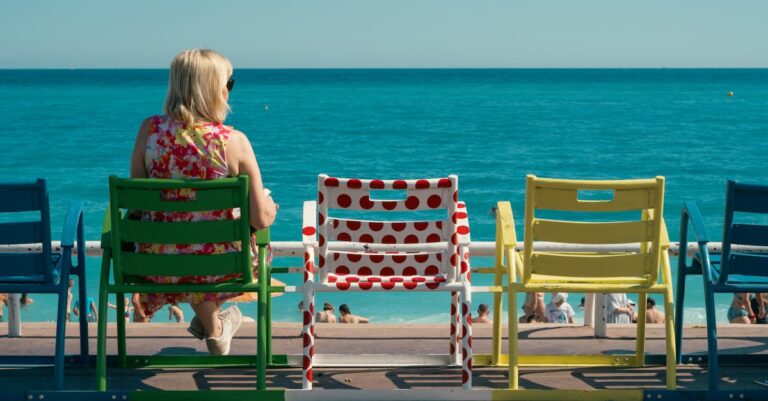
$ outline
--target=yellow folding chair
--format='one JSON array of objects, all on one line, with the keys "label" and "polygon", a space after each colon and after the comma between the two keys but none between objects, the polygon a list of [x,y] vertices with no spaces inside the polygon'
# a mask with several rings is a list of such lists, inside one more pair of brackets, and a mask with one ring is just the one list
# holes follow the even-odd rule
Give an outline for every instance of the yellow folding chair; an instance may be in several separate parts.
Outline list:
[{"label": "yellow folding chair", "polygon": [[[510,202],[498,202],[497,264],[506,267],[507,281],[509,333],[509,388],[518,389],[518,366],[588,366],[639,367],[645,364],[645,305],[648,292],[662,294],[664,298],[666,339],[666,382],[668,389],[674,389],[676,384],[673,298],[668,250],[669,240],[663,218],[664,178],[625,180],[578,180],[544,179],[529,174],[527,178],[524,235],[524,248],[522,258],[515,249],[515,237]],[[517,295],[521,292],[638,293],[639,297],[636,350],[634,355],[518,355],[518,338]],[[539,251],[533,241],[557,243],[563,250]],[[493,363],[503,363],[500,353],[500,335],[494,335]],[[615,252],[615,244],[632,244],[627,251]],[[601,199],[590,199],[590,194],[608,195]],[[589,245],[592,251],[579,250],[578,245]],[[542,218],[541,214],[556,215],[551,218]]]}]

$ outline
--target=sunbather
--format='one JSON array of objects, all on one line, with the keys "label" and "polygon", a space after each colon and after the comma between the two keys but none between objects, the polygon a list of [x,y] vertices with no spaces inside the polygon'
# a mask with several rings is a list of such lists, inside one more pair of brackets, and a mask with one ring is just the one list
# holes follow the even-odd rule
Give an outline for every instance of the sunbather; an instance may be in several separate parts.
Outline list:
[{"label": "sunbather", "polygon": [[489,307],[486,303],[481,303],[478,307],[477,311],[478,315],[476,318],[472,319],[472,323],[492,323],[492,321],[489,317]]},{"label": "sunbather", "polygon": [[316,323],[336,323],[336,318],[334,312],[334,308],[332,304],[328,302],[324,302],[323,310],[316,314]]},{"label": "sunbather", "polygon": [[346,304],[340,305],[340,316],[341,314],[340,323],[369,323],[369,319],[363,317],[357,316],[352,314],[349,308]]}]

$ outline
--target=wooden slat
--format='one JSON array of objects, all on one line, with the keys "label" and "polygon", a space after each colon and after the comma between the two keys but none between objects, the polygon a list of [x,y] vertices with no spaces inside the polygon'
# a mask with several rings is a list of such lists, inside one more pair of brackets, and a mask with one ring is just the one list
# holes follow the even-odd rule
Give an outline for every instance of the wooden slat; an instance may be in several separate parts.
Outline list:
[{"label": "wooden slat", "polygon": [[16,186],[6,187],[0,188],[0,212],[16,212],[35,211],[40,210],[41,206],[40,203],[41,197],[39,188],[37,186],[29,185],[18,185]]},{"label": "wooden slat", "polygon": [[20,222],[0,223],[0,244],[17,244],[40,243],[42,240],[41,221],[29,221],[27,222]]},{"label": "wooden slat", "polygon": [[11,276],[33,276],[42,275],[43,273],[42,253],[0,253],[0,278]]},{"label": "wooden slat", "polygon": [[727,265],[729,275],[744,275],[768,277],[768,255],[734,253],[730,253]]},{"label": "wooden slat", "polygon": [[534,219],[533,226],[533,239],[537,240],[553,242],[581,244],[608,244],[633,243],[651,241],[653,237],[652,222],[648,220],[644,221],[600,222],[582,222],[539,219]]},{"label": "wooden slat", "polygon": [[531,274],[558,276],[606,278],[615,277],[625,277],[644,278],[648,271],[648,264],[650,255],[641,253],[608,254],[592,253],[560,253],[534,252],[532,256]]},{"label": "wooden slat", "polygon": [[629,189],[615,190],[613,200],[608,201],[594,200],[578,200],[578,189],[542,188],[538,186],[535,190],[535,209],[543,209],[582,212],[613,212],[649,209],[654,207],[653,189]]},{"label": "wooden slat", "polygon": [[201,275],[223,275],[243,272],[242,253],[230,253],[211,255],[187,255],[143,254],[123,252],[121,256],[124,275],[182,276]]},{"label": "wooden slat", "polygon": [[156,243],[165,244],[196,244],[222,242],[232,242],[241,240],[241,220],[204,221],[194,222],[180,222],[176,223],[133,220],[122,220],[120,224],[121,239],[128,242]]},{"label": "wooden slat", "polygon": [[183,201],[166,201],[161,198],[162,190],[154,189],[141,189],[117,188],[118,194],[119,208],[124,208],[143,211],[181,211],[185,212],[198,211],[221,210],[232,208],[241,207],[240,202],[239,189],[231,188],[197,190],[195,200]]},{"label": "wooden slat", "polygon": [[738,224],[733,224],[731,227],[731,243],[734,244],[760,246],[768,246],[768,226],[764,225]]}]

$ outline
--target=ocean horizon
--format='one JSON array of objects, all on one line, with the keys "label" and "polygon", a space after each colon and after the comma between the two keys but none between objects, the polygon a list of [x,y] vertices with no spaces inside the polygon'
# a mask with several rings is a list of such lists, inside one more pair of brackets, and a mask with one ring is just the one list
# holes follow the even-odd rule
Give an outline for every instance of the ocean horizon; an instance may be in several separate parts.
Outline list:
[{"label": "ocean horizon", "polygon": [[[459,198],[467,203],[473,241],[494,241],[495,221],[491,208],[499,201],[511,201],[518,231],[521,235],[526,174],[560,178],[613,179],[666,176],[665,218],[672,241],[678,240],[681,204],[687,200],[697,201],[713,241],[721,239],[726,179],[768,184],[768,69],[742,68],[525,68],[243,69],[235,68],[230,114],[226,123],[246,133],[254,147],[265,183],[281,207],[271,235],[275,241],[300,241],[302,201],[315,199],[318,174],[366,178],[423,178],[459,175]],[[0,182],[16,182],[47,178],[50,195],[53,238],[58,240],[68,202],[81,200],[85,207],[86,240],[98,240],[107,203],[107,179],[110,175],[127,176],[132,144],[142,119],[161,113],[167,85],[167,69],[73,69],[0,69],[0,115],[5,123],[0,150]],[[369,317],[375,323],[447,323],[450,317],[448,294],[402,293],[321,293],[316,302],[348,303],[354,313]],[[21,311],[23,321],[51,321],[56,318],[54,296],[34,295],[35,303]],[[288,294],[274,299],[274,320],[298,322],[300,294]],[[684,318],[687,323],[704,323],[703,289],[689,283]],[[88,295],[97,298],[100,258],[87,258]],[[726,295],[716,297],[718,322],[723,322],[731,299]],[[276,258],[274,266],[300,266],[299,258]],[[301,274],[276,276],[289,285],[301,285]],[[491,275],[473,275],[473,284],[490,285]],[[572,294],[569,300],[581,322],[583,314],[576,307],[582,294]],[[491,294],[473,294],[473,305],[490,302]],[[472,257],[473,266],[492,266],[491,258]],[[246,315],[255,317],[256,304],[240,305]],[[169,321],[165,309],[154,320]],[[672,258],[672,271],[676,278],[676,259]],[[188,320],[192,309],[184,305]]]}]

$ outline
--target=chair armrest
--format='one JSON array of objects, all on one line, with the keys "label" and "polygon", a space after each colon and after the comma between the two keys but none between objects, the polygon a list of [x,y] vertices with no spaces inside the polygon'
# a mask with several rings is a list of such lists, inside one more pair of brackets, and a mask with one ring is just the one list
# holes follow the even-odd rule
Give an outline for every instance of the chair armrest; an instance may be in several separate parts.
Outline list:
[{"label": "chair armrest", "polygon": [[78,249],[85,245],[81,243],[81,235],[78,235],[78,230],[82,230],[82,220],[83,212],[82,204],[79,202],[70,202],[65,219],[62,231],[61,244],[62,248],[73,248],[76,237],[78,241]]},{"label": "chair armrest", "polygon": [[[506,265],[507,269],[508,283],[515,283],[518,278],[522,277],[523,269],[521,258],[515,248],[517,240],[513,214],[512,210],[511,203],[506,201],[497,202],[496,213],[496,235],[497,247],[501,245],[500,256],[502,258],[506,257],[507,261]],[[497,264],[502,265],[501,260],[497,260]]]},{"label": "chair armrest", "polygon": [[316,238],[317,226],[316,222],[317,216],[316,205],[316,201],[305,201],[303,207],[302,239],[302,242],[305,246],[308,245],[316,246]]},{"label": "chair armrest", "polygon": [[464,247],[468,247],[471,243],[469,223],[468,217],[468,213],[466,205],[463,201],[458,202],[458,206],[455,217],[456,217],[456,228],[457,232],[456,245]]},{"label": "chair armrest", "polygon": [[111,248],[111,219],[110,215],[111,205],[108,203],[105,215],[102,230],[100,245],[101,249]]},{"label": "chair armrest", "polygon": [[[709,242],[708,234],[705,226],[703,222],[703,218],[699,209],[696,203],[691,201],[684,202],[682,213],[681,220],[689,220],[694,230],[694,236],[699,244],[705,244]],[[687,231],[687,224],[686,226],[686,233]],[[687,243],[687,238],[685,238],[685,239]]]},{"label": "chair armrest", "polygon": [[[702,274],[706,275],[708,280],[712,280],[714,276],[711,265],[708,245],[709,239],[707,231],[700,211],[696,203],[691,201],[688,201],[684,203],[681,215],[681,223],[678,262],[678,269],[687,269],[688,232],[689,222],[693,229],[694,235],[699,247],[699,252],[702,257]],[[688,273],[696,273],[692,271]]]}]

